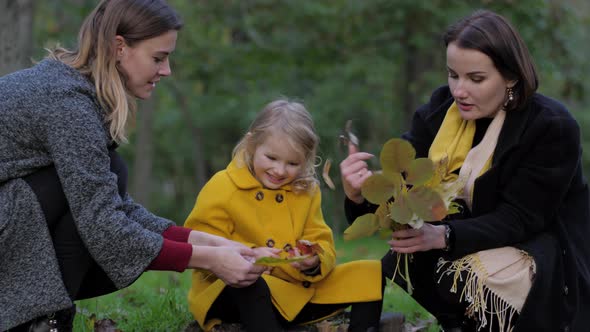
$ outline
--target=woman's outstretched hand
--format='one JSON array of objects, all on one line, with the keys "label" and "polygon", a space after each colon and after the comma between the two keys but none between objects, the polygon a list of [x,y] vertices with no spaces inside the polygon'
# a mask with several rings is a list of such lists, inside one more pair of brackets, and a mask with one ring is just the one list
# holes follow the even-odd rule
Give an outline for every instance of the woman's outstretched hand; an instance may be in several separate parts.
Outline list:
[{"label": "woman's outstretched hand", "polygon": [[358,204],[363,202],[364,198],[361,194],[361,186],[367,178],[374,174],[368,168],[366,161],[374,156],[372,154],[364,152],[359,152],[357,146],[349,141],[348,146],[348,157],[343,160],[340,164],[341,177],[344,191],[348,199]]},{"label": "woman's outstretched hand", "polygon": [[433,249],[440,249],[445,248],[445,226],[439,225],[434,225],[429,223],[425,223],[421,228],[417,229],[410,228],[396,231],[392,233],[392,239],[388,243],[390,246],[392,251],[399,253],[412,253],[422,251],[427,251]]},{"label": "woman's outstretched hand", "polygon": [[253,264],[255,260],[255,254],[253,250],[247,247],[227,246],[220,247],[200,246],[193,246],[193,254],[189,263],[189,268],[201,268],[211,272],[228,285],[234,287],[245,287],[250,285],[256,281],[262,273],[266,271],[267,267]]},{"label": "woman's outstretched hand", "polygon": [[244,244],[234,241],[228,239],[223,237],[211,234],[204,232],[192,230],[189,235],[188,242],[193,245],[202,246],[220,246],[239,247],[248,248]]}]

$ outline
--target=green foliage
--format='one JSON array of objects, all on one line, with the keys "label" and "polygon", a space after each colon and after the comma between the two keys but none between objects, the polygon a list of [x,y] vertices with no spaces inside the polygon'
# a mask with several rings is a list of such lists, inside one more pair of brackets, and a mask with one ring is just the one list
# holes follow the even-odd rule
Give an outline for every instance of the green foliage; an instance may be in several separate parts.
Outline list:
[{"label": "green foliage", "polygon": [[[186,218],[203,183],[215,172],[225,167],[231,158],[231,151],[257,112],[270,100],[282,96],[304,101],[313,116],[321,138],[320,155],[323,159],[331,158],[336,165],[346,155],[339,148],[337,137],[346,120],[352,119],[364,151],[377,152],[385,138],[397,136],[406,129],[415,108],[425,102],[433,88],[446,83],[445,52],[440,36],[448,24],[478,8],[489,8],[507,16],[521,33],[538,65],[542,92],[568,103],[585,128],[588,84],[584,76],[590,65],[585,59],[585,50],[590,44],[585,30],[578,27],[588,25],[588,6],[582,1],[505,0],[455,1],[372,0],[360,1],[337,0],[328,2],[283,0],[219,1],[169,0],[186,21],[172,58],[172,77],[164,79],[157,89],[157,105],[152,128],[153,162],[151,211],[181,223]],[[93,0],[58,0],[38,3],[35,19],[36,60],[45,54],[42,49],[59,41],[67,47],[74,48],[78,28],[83,18],[97,2]],[[337,230],[345,224],[341,206],[343,198],[339,176],[332,176],[337,188],[334,192],[325,190],[323,200],[330,224]],[[132,135],[130,145],[122,147],[121,151],[130,164],[135,157],[135,139]],[[590,166],[590,158],[585,156],[585,165]],[[370,166],[380,168],[376,159]]]},{"label": "green foliage", "polygon": [[116,324],[116,328],[122,331],[182,331],[193,318],[189,311],[186,298],[189,286],[191,273],[187,272],[181,274],[169,272],[149,272],[144,274],[134,284],[127,288],[105,296],[76,302],[78,312],[74,322],[74,331],[94,331],[94,322],[106,319],[112,319]]}]

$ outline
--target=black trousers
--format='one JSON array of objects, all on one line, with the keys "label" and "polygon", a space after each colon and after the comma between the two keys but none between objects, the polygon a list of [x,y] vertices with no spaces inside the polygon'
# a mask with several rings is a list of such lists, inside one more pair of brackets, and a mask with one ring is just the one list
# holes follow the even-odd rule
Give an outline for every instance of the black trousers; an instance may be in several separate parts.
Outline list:
[{"label": "black trousers", "polygon": [[373,327],[378,331],[382,306],[382,301],[363,302],[343,304],[322,304],[308,303],[292,322],[285,320],[272,303],[270,290],[263,278],[259,278],[255,283],[247,287],[241,288],[226,287],[214,302],[207,315],[206,319],[217,318],[228,323],[242,323],[247,331],[266,332],[281,331],[289,327],[323,318],[339,310],[351,306],[351,313],[349,331],[358,332],[364,332]]},{"label": "black trousers", "polygon": [[[465,315],[468,303],[459,300],[465,286],[466,274],[457,281],[457,292],[450,292],[453,282],[453,275],[447,275],[437,271],[437,265],[440,255],[437,250],[414,254],[408,266],[410,279],[413,287],[412,297],[429,312],[435,316],[442,327],[447,329],[460,327],[464,331],[477,331],[477,322]],[[385,278],[392,279],[397,263],[397,254],[389,251],[382,257],[382,270]],[[398,271],[393,281],[406,291],[407,283],[402,277],[406,271],[402,259]],[[499,324],[494,320],[492,331],[497,331]],[[518,314],[512,318],[511,327],[517,322]],[[490,327],[485,327],[484,330],[488,331]],[[492,303],[487,303],[488,309]]]},{"label": "black trousers", "polygon": [[[52,239],[63,281],[70,297],[74,301],[103,295],[117,291],[116,287],[106,274],[92,258],[79,235],[76,225],[71,213],[57,173],[55,167],[49,166],[23,178],[35,193],[43,211]],[[111,161],[110,169],[113,173],[117,174],[119,194],[123,196],[126,191],[127,177],[127,169],[123,159],[113,150],[108,151]]]}]

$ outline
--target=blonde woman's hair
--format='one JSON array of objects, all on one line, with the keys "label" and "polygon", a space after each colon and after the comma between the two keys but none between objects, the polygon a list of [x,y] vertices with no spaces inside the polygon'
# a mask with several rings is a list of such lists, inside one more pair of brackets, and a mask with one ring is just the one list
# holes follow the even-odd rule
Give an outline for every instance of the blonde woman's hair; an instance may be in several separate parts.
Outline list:
[{"label": "blonde woman's hair", "polygon": [[123,37],[128,45],[132,47],[138,42],[159,36],[171,30],[180,30],[183,24],[176,12],[163,0],[102,0],[83,22],[78,35],[78,49],[73,51],[58,47],[49,51],[48,58],[60,61],[78,70],[94,83],[98,99],[101,106],[106,112],[111,137],[116,143],[126,142],[126,125],[129,118],[133,117],[136,109],[135,98],[129,94],[125,86],[126,77],[118,67],[114,40],[117,35]]},{"label": "blonde woman's hair", "polygon": [[253,174],[253,157],[256,150],[270,135],[280,135],[288,140],[293,148],[303,154],[305,162],[302,173],[291,183],[295,192],[312,192],[318,184],[315,171],[316,153],[319,142],[319,138],[316,133],[312,117],[303,104],[285,99],[278,99],[267,104],[251,124],[248,131],[233,150],[233,156],[239,164],[247,166]]}]

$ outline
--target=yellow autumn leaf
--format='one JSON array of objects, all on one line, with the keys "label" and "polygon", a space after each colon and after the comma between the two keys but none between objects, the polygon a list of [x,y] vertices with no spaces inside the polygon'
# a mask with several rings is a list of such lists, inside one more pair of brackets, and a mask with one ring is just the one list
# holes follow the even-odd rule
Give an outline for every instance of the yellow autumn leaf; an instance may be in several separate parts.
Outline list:
[{"label": "yellow autumn leaf", "polygon": [[360,238],[367,237],[372,235],[379,229],[379,225],[375,214],[369,213],[371,214],[366,214],[355,219],[355,220],[344,232],[343,238],[346,240],[352,240]]},{"label": "yellow autumn leaf", "polygon": [[401,174],[395,174],[390,177],[388,177],[381,173],[374,173],[361,185],[361,194],[370,202],[376,204],[383,204],[398,192],[401,188],[403,184]]},{"label": "yellow autumn leaf", "polygon": [[329,175],[329,173],[332,161],[329,158],[325,161],[322,174],[323,179],[326,184],[330,189],[335,190],[335,186],[332,180]]},{"label": "yellow autumn leaf", "polygon": [[394,202],[390,206],[391,219],[396,222],[402,224],[408,224],[412,219],[414,213],[410,207],[408,201],[407,196],[407,192],[404,191],[395,198]]},{"label": "yellow autumn leaf", "polygon": [[279,266],[285,264],[301,261],[305,259],[311,257],[308,255],[302,255],[304,256],[284,257],[286,258],[278,257],[261,257],[256,260],[254,264],[258,265],[271,266]]},{"label": "yellow autumn leaf", "polygon": [[408,170],[412,161],[415,159],[415,150],[409,142],[402,139],[394,138],[387,141],[383,146],[380,155],[381,166],[385,175],[389,177],[390,176],[397,175]]},{"label": "yellow autumn leaf", "polygon": [[427,183],[431,180],[435,173],[435,167],[433,163],[430,159],[426,158],[419,158],[412,161],[407,171],[406,183],[415,186],[419,186]]},{"label": "yellow autumn leaf", "polygon": [[415,187],[408,191],[407,198],[408,205],[415,214],[424,221],[441,221],[447,214],[447,206],[439,193],[431,188],[422,186],[423,187]]}]

